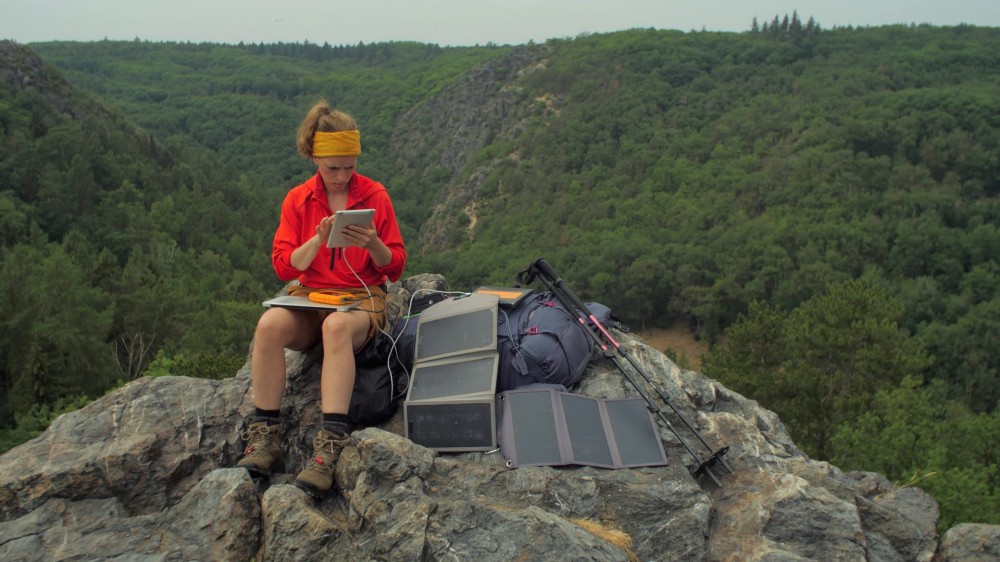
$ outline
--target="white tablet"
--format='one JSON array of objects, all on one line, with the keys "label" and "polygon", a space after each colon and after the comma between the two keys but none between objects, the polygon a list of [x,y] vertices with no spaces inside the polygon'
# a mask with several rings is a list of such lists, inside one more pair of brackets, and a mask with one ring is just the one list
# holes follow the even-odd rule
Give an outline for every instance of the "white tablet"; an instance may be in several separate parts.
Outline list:
[{"label": "white tablet", "polygon": [[374,214],[374,209],[363,209],[359,210],[344,210],[336,212],[334,221],[331,228],[328,240],[326,245],[330,248],[339,247],[345,247],[349,246],[348,241],[342,236],[341,231],[349,225],[359,225],[365,228],[370,228]]}]

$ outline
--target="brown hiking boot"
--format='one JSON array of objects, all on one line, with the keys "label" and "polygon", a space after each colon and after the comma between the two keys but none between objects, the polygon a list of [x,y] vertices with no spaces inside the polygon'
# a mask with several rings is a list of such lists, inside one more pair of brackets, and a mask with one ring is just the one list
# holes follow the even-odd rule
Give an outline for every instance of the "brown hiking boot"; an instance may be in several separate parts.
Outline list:
[{"label": "brown hiking boot", "polygon": [[268,425],[267,421],[258,421],[250,424],[241,436],[246,444],[243,458],[238,461],[237,467],[245,468],[252,473],[260,475],[269,476],[275,468],[282,464],[281,425],[277,424]]},{"label": "brown hiking boot", "polygon": [[324,429],[320,429],[313,442],[314,452],[305,469],[298,474],[294,484],[316,497],[323,495],[333,487],[333,474],[342,449],[349,441],[349,435],[336,435]]}]

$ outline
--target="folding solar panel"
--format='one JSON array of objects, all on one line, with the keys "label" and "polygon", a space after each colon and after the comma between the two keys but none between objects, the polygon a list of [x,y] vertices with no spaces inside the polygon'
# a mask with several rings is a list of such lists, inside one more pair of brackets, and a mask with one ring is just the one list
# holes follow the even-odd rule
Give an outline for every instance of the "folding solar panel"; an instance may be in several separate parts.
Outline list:
[{"label": "folding solar panel", "polygon": [[495,391],[499,357],[496,345],[497,295],[472,295],[461,299],[450,299],[433,305],[421,313],[416,335],[415,361],[407,396],[404,402],[404,426],[408,438],[416,443],[440,451],[482,451],[496,449]]},{"label": "folding solar panel", "polygon": [[607,437],[607,432],[601,414],[601,403],[596,399],[579,395],[561,393],[557,395],[562,406],[563,414],[569,441],[572,461],[576,464],[580,464],[607,467],[615,467],[616,463],[613,457],[612,448]]},{"label": "folding solar panel", "polygon": [[510,466],[544,466],[574,464],[613,468],[666,465],[667,461],[654,420],[645,400],[637,398],[619,399],[601,399],[573,394],[549,387],[535,387],[503,392],[497,395],[497,420],[498,443]]},{"label": "folding solar panel", "polygon": [[452,402],[436,401],[409,403],[404,404],[404,425],[409,439],[418,444],[441,452],[487,451],[496,449],[496,440],[494,395],[483,395],[476,398],[468,398]]},{"label": "folding solar panel", "polygon": [[417,363],[412,370],[412,381],[407,393],[407,401],[441,400],[450,401],[466,396],[485,393],[491,395],[495,392],[496,379],[499,358],[497,351],[454,356],[436,360]]},{"label": "folding solar panel", "polygon": [[665,455],[652,414],[643,399],[634,398],[630,399],[607,400],[603,402],[611,430],[610,440],[618,454],[621,466],[652,466],[666,463]]},{"label": "folding solar panel", "polygon": [[422,312],[419,318],[414,353],[414,362],[426,361],[449,356],[482,351],[496,350],[497,344],[496,328],[498,299],[497,295],[473,294],[459,299],[449,299],[433,305]]}]

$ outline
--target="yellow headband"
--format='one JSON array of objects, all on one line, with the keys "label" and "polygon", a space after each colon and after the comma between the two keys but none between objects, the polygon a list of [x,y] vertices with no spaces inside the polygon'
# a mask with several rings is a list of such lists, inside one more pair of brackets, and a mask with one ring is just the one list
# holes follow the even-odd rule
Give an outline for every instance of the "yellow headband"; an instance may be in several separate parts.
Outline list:
[{"label": "yellow headband", "polygon": [[350,131],[326,132],[316,132],[314,136],[312,151],[314,157],[347,156],[357,156],[361,155],[360,134],[358,130],[348,130]]}]

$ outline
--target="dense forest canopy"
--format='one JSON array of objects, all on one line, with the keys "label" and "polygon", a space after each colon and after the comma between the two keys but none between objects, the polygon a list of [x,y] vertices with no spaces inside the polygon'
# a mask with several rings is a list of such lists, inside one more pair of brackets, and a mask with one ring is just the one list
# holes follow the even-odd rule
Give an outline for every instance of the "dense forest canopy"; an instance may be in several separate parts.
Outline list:
[{"label": "dense forest canopy", "polygon": [[[533,259],[544,255],[581,297],[606,303],[635,327],[685,325],[714,345],[705,372],[779,412],[799,444],[811,454],[900,479],[937,473],[927,486],[943,503],[947,521],[996,521],[1000,499],[1000,341],[1000,29],[914,26],[826,30],[793,14],[738,33],[637,30],[512,47],[444,48],[416,43],[231,45],[131,42],[5,44],[0,117],[0,231],[4,247],[0,296],[4,303],[0,420],[23,437],[55,410],[146,372],[226,376],[242,363],[260,301],[280,288],[267,259],[282,193],[313,171],[293,148],[294,129],[310,104],[325,97],[361,122],[365,150],[360,171],[386,183],[393,196],[411,255],[406,274],[439,271],[458,289],[508,282]],[[927,424],[910,424],[908,404],[922,406]],[[914,452],[916,443],[934,443],[926,456]],[[863,454],[875,442],[881,455]]]}]

